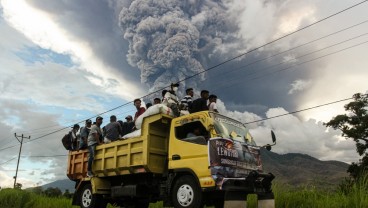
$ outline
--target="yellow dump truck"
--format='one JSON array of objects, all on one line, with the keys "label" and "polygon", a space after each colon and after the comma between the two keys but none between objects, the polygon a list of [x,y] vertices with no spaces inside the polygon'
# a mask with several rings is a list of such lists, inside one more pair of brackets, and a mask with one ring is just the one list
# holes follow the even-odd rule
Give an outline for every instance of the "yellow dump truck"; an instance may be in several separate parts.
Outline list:
[{"label": "yellow dump truck", "polygon": [[[225,207],[246,206],[246,194],[258,194],[258,207],[274,207],[274,199],[271,187],[271,182],[274,177],[271,173],[263,173],[260,155],[261,146],[257,146],[249,131],[242,123],[217,113],[203,111],[175,118],[162,114],[152,115],[144,118],[141,128],[141,135],[133,138],[119,140],[114,142],[97,146],[92,169],[95,176],[91,177],[86,177],[87,169],[88,151],[69,151],[67,176],[76,183],[72,204],[85,208],[100,207],[106,207],[107,203],[115,204],[122,207],[148,207],[151,202],[163,201],[163,206],[194,208],[206,206]],[[268,149],[277,142],[272,132],[273,145],[263,145]]]}]

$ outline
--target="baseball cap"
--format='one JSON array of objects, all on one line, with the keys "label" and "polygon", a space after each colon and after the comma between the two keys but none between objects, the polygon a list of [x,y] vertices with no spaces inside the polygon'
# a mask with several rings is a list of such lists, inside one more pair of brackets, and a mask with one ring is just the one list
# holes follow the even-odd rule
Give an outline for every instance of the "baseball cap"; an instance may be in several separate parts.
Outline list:
[{"label": "baseball cap", "polygon": [[103,118],[99,116],[97,118],[96,116],[96,121],[99,120],[103,120]]},{"label": "baseball cap", "polygon": [[74,124],[72,128],[75,129],[75,128],[79,128],[80,126],[78,124]]},{"label": "baseball cap", "polygon": [[93,122],[89,119],[88,119],[84,122],[88,123],[92,123]]}]

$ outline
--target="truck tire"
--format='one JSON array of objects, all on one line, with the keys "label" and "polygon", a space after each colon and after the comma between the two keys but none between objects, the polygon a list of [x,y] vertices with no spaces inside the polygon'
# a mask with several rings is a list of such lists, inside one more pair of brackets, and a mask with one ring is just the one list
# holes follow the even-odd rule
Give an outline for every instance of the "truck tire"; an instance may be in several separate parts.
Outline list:
[{"label": "truck tire", "polygon": [[175,208],[196,208],[203,207],[203,199],[201,190],[198,186],[195,180],[192,176],[186,175],[178,178],[174,183],[174,185],[171,194],[173,203]]},{"label": "truck tire", "polygon": [[84,185],[80,192],[80,197],[79,195],[80,203],[80,207],[85,208],[106,208],[107,204],[102,198],[100,195],[92,194],[92,189],[91,184],[87,184],[85,185]]}]

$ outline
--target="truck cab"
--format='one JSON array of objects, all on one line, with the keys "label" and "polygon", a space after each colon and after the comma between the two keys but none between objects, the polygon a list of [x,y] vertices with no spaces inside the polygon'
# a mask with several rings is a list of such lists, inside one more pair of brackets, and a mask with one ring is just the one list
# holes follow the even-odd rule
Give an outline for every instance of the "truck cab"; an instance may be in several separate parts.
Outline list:
[{"label": "truck cab", "polygon": [[86,176],[86,164],[88,151],[70,152],[68,160],[68,177],[76,182],[76,190],[73,200],[73,204],[83,207],[105,207],[107,203],[114,203],[122,206],[147,207],[150,202],[163,201],[164,206],[185,207],[201,207],[205,205],[220,207],[246,206],[246,194],[258,194],[259,205],[265,204],[263,207],[274,207],[273,194],[271,188],[271,182],[274,177],[271,173],[264,173],[260,157],[260,146],[257,146],[248,129],[240,122],[217,113],[207,111],[203,111],[175,118],[161,114],[152,115],[144,118],[140,136],[97,146],[93,169],[96,175],[90,178]]}]

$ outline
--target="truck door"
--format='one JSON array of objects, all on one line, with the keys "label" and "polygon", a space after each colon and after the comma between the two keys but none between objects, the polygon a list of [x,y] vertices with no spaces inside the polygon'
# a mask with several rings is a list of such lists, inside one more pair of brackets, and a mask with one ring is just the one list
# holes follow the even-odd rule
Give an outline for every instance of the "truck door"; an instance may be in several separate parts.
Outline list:
[{"label": "truck door", "polygon": [[199,178],[210,175],[208,167],[208,154],[207,141],[209,137],[209,132],[205,129],[206,123],[206,116],[201,116],[189,115],[187,116],[178,118],[173,120],[170,133],[169,152],[169,169],[189,169],[193,171]]}]

